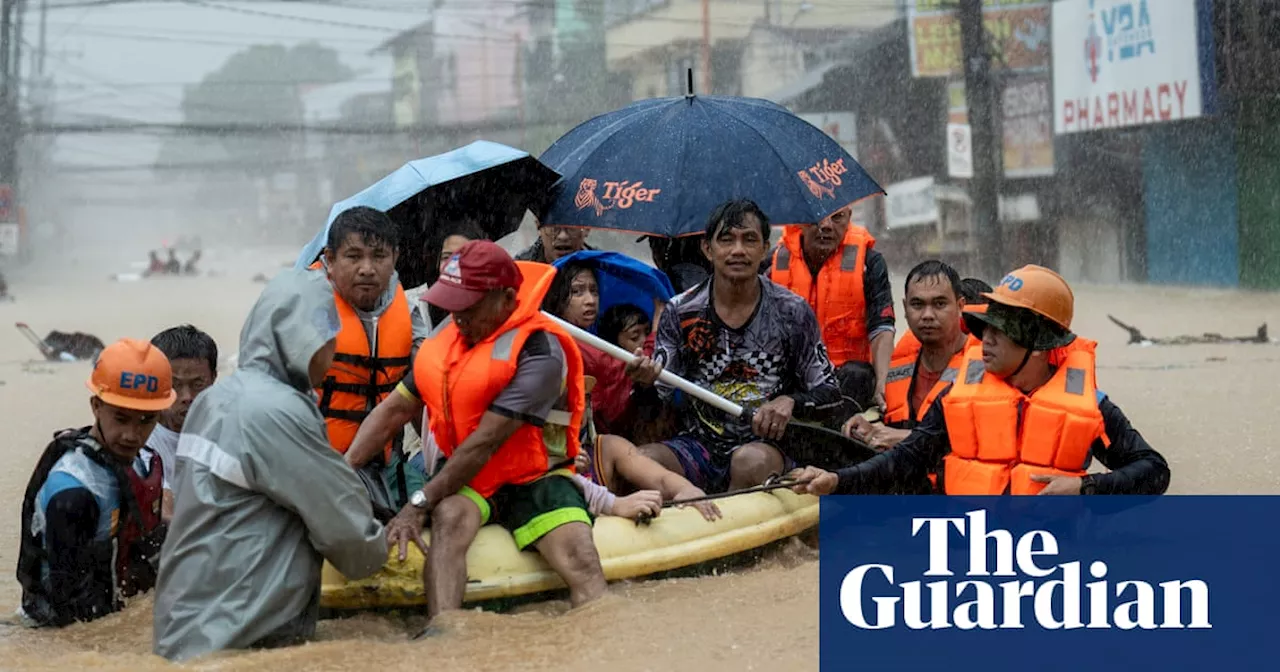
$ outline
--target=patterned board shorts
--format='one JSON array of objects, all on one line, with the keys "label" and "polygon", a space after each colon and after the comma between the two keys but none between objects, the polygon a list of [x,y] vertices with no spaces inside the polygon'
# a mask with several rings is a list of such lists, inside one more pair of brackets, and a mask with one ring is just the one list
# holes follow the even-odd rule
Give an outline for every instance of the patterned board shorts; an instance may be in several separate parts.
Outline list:
[{"label": "patterned board shorts", "polygon": [[[712,456],[711,450],[700,440],[690,435],[680,435],[662,442],[675,456],[683,469],[685,477],[695,486],[710,494],[727,492],[730,482],[730,466],[732,454],[742,446],[735,446],[727,449],[728,459],[722,460],[724,467],[718,465]],[[795,462],[783,452],[783,474],[796,467]],[[758,440],[754,442],[775,445],[766,441]]]}]

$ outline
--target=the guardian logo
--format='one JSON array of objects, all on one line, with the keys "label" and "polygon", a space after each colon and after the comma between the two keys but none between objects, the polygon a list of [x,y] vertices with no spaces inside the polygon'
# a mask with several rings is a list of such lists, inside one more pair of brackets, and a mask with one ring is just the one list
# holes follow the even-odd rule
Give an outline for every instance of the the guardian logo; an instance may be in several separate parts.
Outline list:
[{"label": "the guardian logo", "polygon": [[[1108,581],[1108,566],[1103,560],[1058,562],[1058,541],[1050,531],[1033,530],[1016,538],[1006,529],[987,530],[986,510],[973,510],[960,517],[913,517],[910,536],[928,540],[928,567],[924,577],[948,577],[933,581],[895,583],[895,566],[884,564],[863,564],[846,573],[840,585],[840,609],[845,619],[857,628],[872,630],[895,628],[901,622],[909,629],[1021,629],[1029,626],[1050,629],[1210,629],[1208,584],[1200,579],[1164,581],[1156,586],[1141,580]],[[952,529],[968,542],[967,570],[958,581],[948,543]],[[868,596],[875,609],[863,608]],[[1093,580],[1083,584],[1085,571]]]}]

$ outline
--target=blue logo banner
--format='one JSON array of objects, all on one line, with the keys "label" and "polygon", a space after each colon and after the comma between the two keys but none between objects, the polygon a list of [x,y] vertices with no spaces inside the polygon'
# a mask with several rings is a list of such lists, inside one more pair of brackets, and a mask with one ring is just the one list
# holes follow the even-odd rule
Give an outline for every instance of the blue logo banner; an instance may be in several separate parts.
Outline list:
[{"label": "blue logo banner", "polygon": [[1033,497],[835,496],[822,499],[820,523],[820,666],[822,670],[876,670],[921,669],[993,672],[1001,670],[1201,670],[1224,666],[1241,669],[1278,669],[1270,650],[1280,618],[1280,497],[1164,496]]}]

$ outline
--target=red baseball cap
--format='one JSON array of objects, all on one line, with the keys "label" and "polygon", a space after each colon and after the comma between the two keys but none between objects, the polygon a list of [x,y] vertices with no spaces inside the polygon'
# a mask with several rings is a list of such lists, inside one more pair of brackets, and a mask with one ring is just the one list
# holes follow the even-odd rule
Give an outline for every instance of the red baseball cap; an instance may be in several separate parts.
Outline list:
[{"label": "red baseball cap", "polygon": [[475,240],[465,244],[452,255],[444,267],[437,281],[424,296],[428,303],[450,312],[459,312],[469,309],[489,291],[508,288],[518,288],[522,281],[522,274],[509,254],[495,243],[485,240]]}]

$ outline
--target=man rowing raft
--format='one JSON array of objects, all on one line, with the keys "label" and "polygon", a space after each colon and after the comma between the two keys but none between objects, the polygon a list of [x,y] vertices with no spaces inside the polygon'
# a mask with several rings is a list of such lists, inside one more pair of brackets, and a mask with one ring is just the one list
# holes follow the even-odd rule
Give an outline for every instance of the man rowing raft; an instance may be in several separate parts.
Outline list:
[{"label": "man rowing raft", "polygon": [[[641,357],[628,368],[636,382],[652,385],[664,369],[742,405],[756,408],[752,421],[731,417],[699,400],[692,400],[692,413],[684,413],[681,433],[662,442],[641,447],[645,454],[710,494],[758,485],[792,465],[779,445],[790,418],[820,419],[841,407],[840,390],[814,315],[804,299],[756,272],[768,249],[769,219],[753,201],[737,200],[721,204],[709,218],[702,245],[714,268],[713,277],[673,299],[662,312],[653,358]],[[659,384],[658,390],[670,404],[675,390]]]},{"label": "man rowing raft", "polygon": [[[812,494],[885,494],[902,482],[921,478],[942,459],[944,468],[939,478],[942,491],[951,495],[994,495],[1163,494],[1168,487],[1170,471],[1164,458],[1132,427],[1123,413],[1095,384],[1095,344],[1070,332],[1074,299],[1069,285],[1051,269],[1028,265],[1007,275],[993,292],[984,295],[991,301],[986,312],[967,311],[964,316],[971,332],[983,342],[966,350],[954,383],[938,395],[911,434],[892,449],[858,465],[832,472],[809,466],[793,475],[804,483],[796,491]],[[1093,457],[1113,471],[1102,474],[1087,473]]]}]

